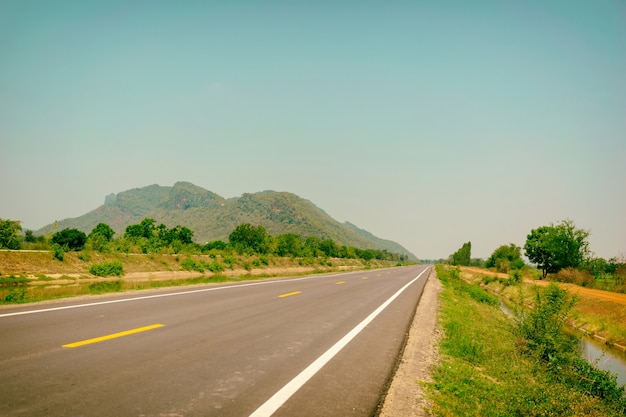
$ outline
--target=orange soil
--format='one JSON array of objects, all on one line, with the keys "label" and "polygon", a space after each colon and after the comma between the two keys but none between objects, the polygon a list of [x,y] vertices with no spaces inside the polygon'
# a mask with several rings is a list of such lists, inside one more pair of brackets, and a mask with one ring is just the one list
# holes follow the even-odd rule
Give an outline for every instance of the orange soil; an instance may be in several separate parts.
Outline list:
[{"label": "orange soil", "polygon": [[[559,283],[560,286],[564,288],[569,292],[573,294],[577,294],[606,301],[614,302],[619,304],[626,305],[626,294],[617,293],[603,290],[586,288],[572,284],[563,283]],[[540,286],[546,286],[550,283],[548,281],[530,280],[525,280],[524,282]]]}]

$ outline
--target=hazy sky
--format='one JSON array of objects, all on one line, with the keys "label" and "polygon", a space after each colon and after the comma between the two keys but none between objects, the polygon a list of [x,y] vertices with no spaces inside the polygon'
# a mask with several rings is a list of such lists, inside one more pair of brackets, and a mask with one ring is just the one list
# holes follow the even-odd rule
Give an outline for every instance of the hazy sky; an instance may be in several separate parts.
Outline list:
[{"label": "hazy sky", "polygon": [[488,257],[497,246],[511,242],[522,246],[532,228],[566,219],[591,232],[591,250],[605,258],[626,254],[626,4],[623,0],[433,1],[56,1],[0,0],[0,218],[21,220],[24,228],[37,229],[55,220],[76,217],[102,205],[106,194],[154,184],[169,185],[186,180],[228,198],[265,190],[288,191],[310,200],[337,220],[351,222],[383,238],[395,240],[421,258],[446,257],[467,241],[472,241],[472,257]]}]

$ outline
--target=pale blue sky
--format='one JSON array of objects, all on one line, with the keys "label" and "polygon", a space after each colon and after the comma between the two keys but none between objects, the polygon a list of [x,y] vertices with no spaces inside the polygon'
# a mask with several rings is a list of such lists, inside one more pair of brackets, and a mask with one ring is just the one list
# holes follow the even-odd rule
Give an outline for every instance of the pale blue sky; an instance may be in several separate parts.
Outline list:
[{"label": "pale blue sky", "polygon": [[470,239],[474,257],[488,257],[497,246],[511,242],[522,246],[530,229],[568,218],[591,232],[591,249],[600,257],[626,255],[626,2],[620,0],[438,1],[228,1],[52,1],[0,0],[0,217],[21,220],[25,228],[36,229],[55,220],[82,215],[102,204],[107,194],[152,184],[169,185],[187,180],[227,198],[268,189],[292,192],[310,200],[339,221],[349,221],[383,238],[395,240],[421,258],[446,257]]}]

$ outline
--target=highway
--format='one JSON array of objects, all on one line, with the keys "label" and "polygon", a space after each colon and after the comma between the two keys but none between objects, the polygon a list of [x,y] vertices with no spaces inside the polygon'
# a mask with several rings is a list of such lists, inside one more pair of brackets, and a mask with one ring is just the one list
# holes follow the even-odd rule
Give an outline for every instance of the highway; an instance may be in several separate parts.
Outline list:
[{"label": "highway", "polygon": [[0,416],[236,416],[240,417],[283,416],[373,416],[376,411],[394,368],[428,274],[426,265],[292,278],[125,293],[121,295],[0,308]]}]

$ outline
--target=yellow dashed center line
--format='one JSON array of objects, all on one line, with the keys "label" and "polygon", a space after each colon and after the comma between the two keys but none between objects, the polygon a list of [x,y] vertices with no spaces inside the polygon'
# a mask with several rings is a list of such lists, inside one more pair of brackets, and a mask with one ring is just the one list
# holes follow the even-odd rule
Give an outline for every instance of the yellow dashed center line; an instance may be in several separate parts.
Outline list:
[{"label": "yellow dashed center line", "polygon": [[301,291],[296,291],[294,292],[293,292],[282,294],[277,297],[282,298],[283,298],[299,294],[301,294]]},{"label": "yellow dashed center line", "polygon": [[340,281],[335,283],[337,285],[345,284],[347,282],[345,281]]},{"label": "yellow dashed center line", "polygon": [[361,279],[365,280],[369,278],[368,277],[366,276]]},{"label": "yellow dashed center line", "polygon": [[68,344],[62,345],[62,347],[69,348],[73,348],[81,346],[100,342],[129,335],[146,331],[166,326],[163,324],[154,324],[152,325],[143,327],[125,331],[108,335],[95,338],[72,343]]}]

